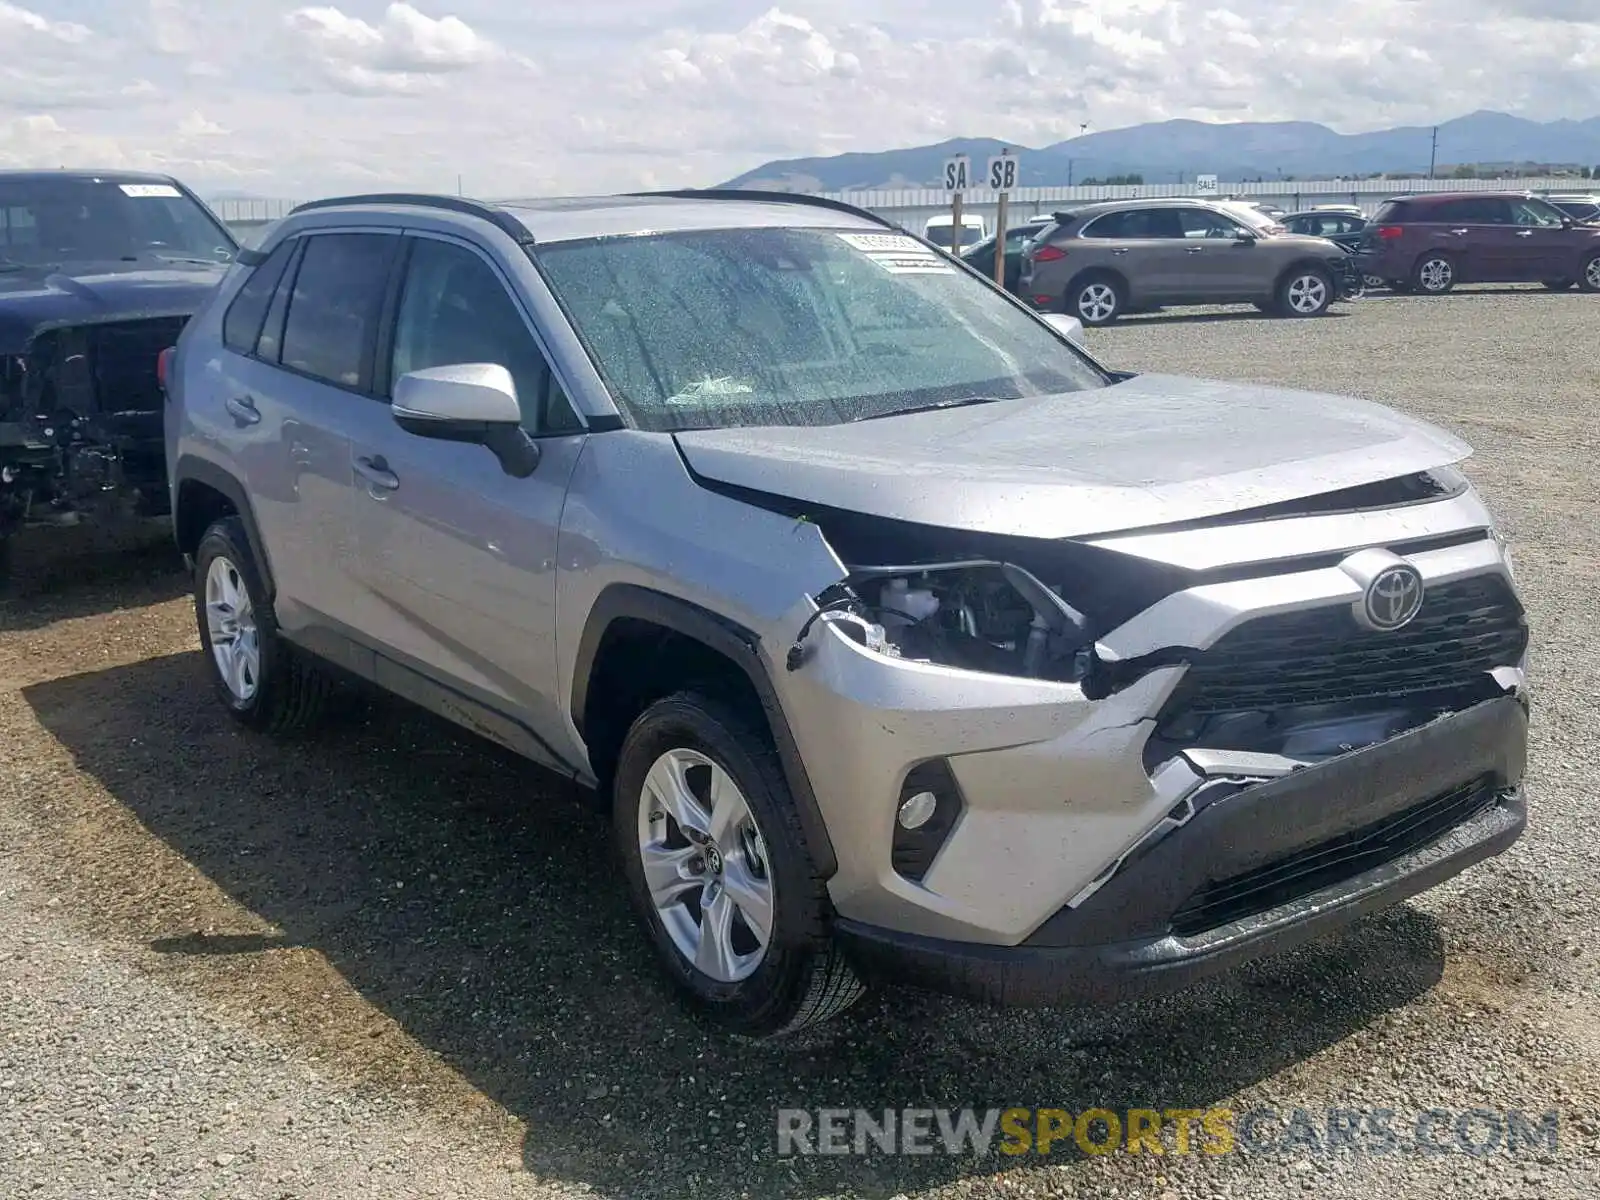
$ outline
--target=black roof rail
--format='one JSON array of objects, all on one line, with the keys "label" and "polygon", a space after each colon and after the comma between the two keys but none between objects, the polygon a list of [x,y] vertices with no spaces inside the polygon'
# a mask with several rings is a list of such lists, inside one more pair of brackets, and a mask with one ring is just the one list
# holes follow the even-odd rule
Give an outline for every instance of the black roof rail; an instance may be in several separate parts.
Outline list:
[{"label": "black roof rail", "polygon": [[482,201],[442,194],[414,193],[375,193],[323,198],[295,205],[288,215],[315,209],[356,205],[390,205],[434,208],[475,216],[488,221],[520,243],[531,244],[534,239],[526,227],[508,211]]},{"label": "black roof rail", "polygon": [[873,211],[845,202],[813,194],[781,192],[757,189],[711,188],[707,189],[681,189],[647,192],[627,193],[631,196],[801,204],[855,215],[896,231],[903,231],[903,226]]}]

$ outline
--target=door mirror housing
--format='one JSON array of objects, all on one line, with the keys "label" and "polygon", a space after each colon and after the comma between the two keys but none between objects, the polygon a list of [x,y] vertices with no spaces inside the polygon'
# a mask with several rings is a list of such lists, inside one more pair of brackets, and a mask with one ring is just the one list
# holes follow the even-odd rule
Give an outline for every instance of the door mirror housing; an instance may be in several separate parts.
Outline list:
[{"label": "door mirror housing", "polygon": [[1254,245],[1258,239],[1258,235],[1251,231],[1241,229],[1235,233],[1234,240],[1238,245]]},{"label": "door mirror housing", "polygon": [[1079,318],[1064,313],[1042,313],[1042,319],[1068,340],[1081,349],[1086,349],[1083,324]]},{"label": "door mirror housing", "polygon": [[418,437],[483,445],[493,452],[507,473],[520,478],[531,474],[540,459],[538,445],[521,426],[521,410],[513,377],[504,365],[489,363],[468,363],[422,369],[404,374],[394,383],[391,413],[399,427]]}]

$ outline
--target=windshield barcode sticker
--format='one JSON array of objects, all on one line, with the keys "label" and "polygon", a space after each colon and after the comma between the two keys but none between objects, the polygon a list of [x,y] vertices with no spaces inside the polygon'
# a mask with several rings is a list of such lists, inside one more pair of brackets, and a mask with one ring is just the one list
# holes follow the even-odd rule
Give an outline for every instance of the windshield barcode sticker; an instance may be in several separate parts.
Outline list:
[{"label": "windshield barcode sticker", "polygon": [[175,186],[163,184],[122,184],[119,189],[128,197],[143,198],[181,198],[181,193]]},{"label": "windshield barcode sticker", "polygon": [[954,266],[938,251],[902,234],[850,234],[837,235],[845,242],[891,273],[954,273]]}]

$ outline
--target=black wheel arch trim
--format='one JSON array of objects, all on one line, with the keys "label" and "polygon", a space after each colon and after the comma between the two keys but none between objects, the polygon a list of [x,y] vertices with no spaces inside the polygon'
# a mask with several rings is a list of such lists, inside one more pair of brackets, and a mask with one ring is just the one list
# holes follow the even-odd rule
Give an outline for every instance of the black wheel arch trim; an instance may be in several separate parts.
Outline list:
[{"label": "black wheel arch trim", "polygon": [[748,679],[760,701],[789,787],[797,807],[799,820],[816,867],[824,879],[837,873],[837,859],[812,784],[778,696],[759,654],[760,639],[752,630],[693,603],[640,585],[611,584],[601,592],[589,614],[575,657],[571,695],[571,718],[581,737],[584,733],[584,714],[594,664],[607,630],[619,619],[643,620],[695,640],[732,661]]},{"label": "black wheel arch trim", "polygon": [[276,597],[275,581],[268,556],[244,485],[227,470],[207,460],[190,455],[181,455],[177,461],[173,474],[172,486],[174,499],[172,511],[173,537],[182,549],[179,533],[182,507],[177,503],[185,483],[192,482],[204,485],[225,496],[233,506],[243,525],[252,555],[270,601]]}]

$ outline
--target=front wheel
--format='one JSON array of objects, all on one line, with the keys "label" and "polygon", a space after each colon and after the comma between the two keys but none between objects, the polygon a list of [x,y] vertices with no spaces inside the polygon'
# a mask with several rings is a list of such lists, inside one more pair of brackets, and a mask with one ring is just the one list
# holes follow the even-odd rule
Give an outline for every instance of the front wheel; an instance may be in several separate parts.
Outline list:
[{"label": "front wheel", "polygon": [[1289,272],[1280,282],[1276,296],[1278,312],[1290,317],[1313,317],[1323,315],[1332,303],[1334,290],[1332,279],[1326,271],[1318,268],[1304,268]]},{"label": "front wheel", "polygon": [[1581,289],[1586,292],[1600,292],[1600,252],[1588,258],[1585,263],[1578,282]]},{"label": "front wheel", "polygon": [[1125,304],[1125,298],[1121,288],[1115,279],[1107,276],[1095,276],[1078,282],[1069,293],[1068,310],[1078,316],[1085,326],[1100,326],[1108,324],[1121,314]]},{"label": "front wheel", "polygon": [[1451,291],[1456,281],[1453,261],[1444,253],[1425,254],[1417,263],[1413,275],[1413,286],[1416,291],[1425,295],[1441,295]]},{"label": "front wheel", "polygon": [[625,739],[614,776],[614,830],[628,888],[662,968],[695,1010],[732,1030],[757,1037],[784,1033],[831,1018],[854,1002],[864,990],[828,935],[826,890],[806,846],[796,810],[768,732],[729,705],[697,692],[683,692],[654,703],[635,721]]}]

